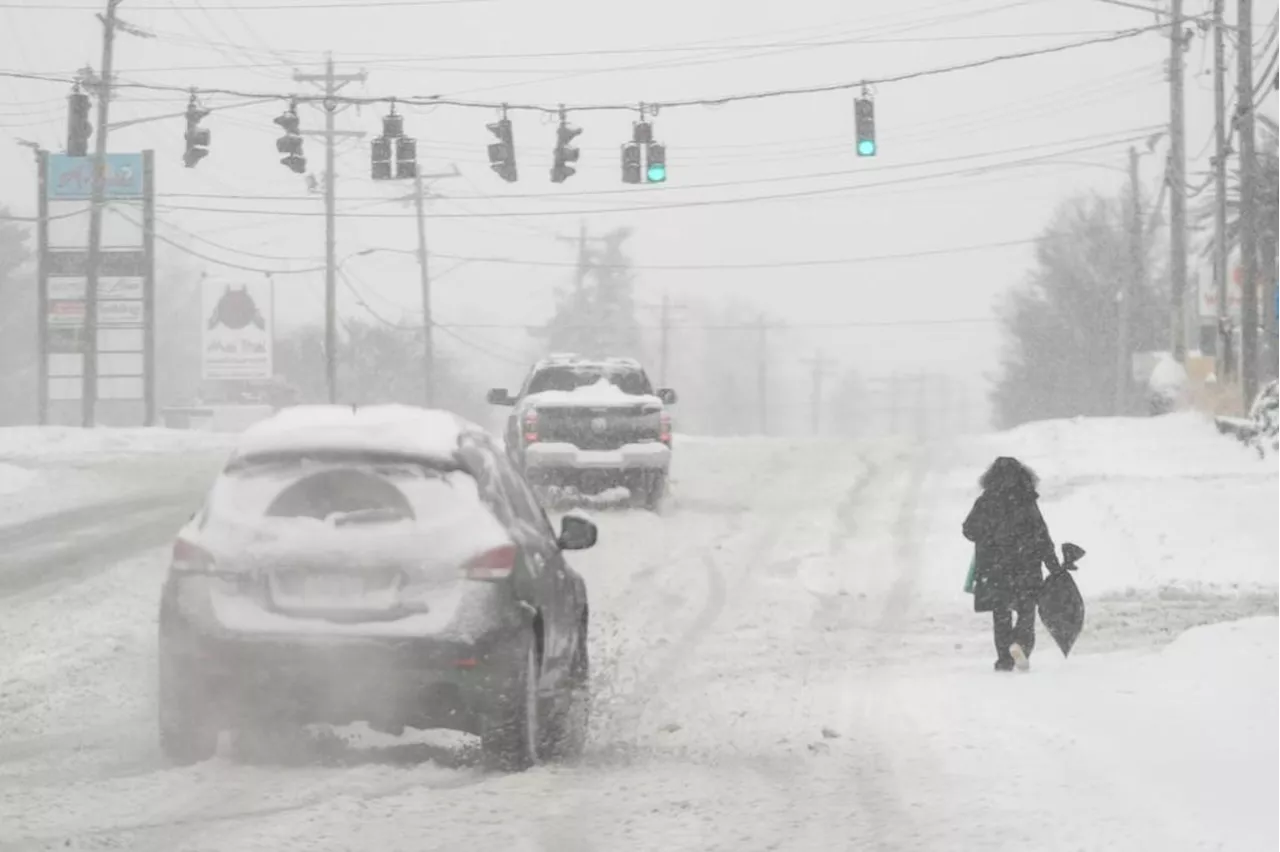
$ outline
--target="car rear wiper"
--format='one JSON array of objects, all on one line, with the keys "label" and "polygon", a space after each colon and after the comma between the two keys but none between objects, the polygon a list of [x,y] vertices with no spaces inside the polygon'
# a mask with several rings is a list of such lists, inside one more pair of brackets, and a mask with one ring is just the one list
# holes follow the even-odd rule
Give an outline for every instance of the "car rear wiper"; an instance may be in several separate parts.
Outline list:
[{"label": "car rear wiper", "polygon": [[354,524],[390,522],[405,520],[411,520],[412,516],[399,509],[388,507],[376,507],[342,512],[334,512],[327,516],[325,520],[335,526],[344,526]]}]

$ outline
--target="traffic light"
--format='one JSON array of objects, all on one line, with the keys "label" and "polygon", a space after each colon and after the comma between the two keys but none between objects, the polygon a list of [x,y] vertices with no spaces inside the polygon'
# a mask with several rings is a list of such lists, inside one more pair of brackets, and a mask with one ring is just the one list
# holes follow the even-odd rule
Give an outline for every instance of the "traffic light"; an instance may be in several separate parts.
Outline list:
[{"label": "traffic light", "polygon": [[416,139],[403,136],[396,138],[396,179],[414,178],[417,174],[416,149]]},{"label": "traffic light", "polygon": [[391,140],[384,137],[379,137],[372,140],[371,151],[372,162],[371,169],[371,176],[373,180],[390,180],[392,176],[392,155]]},{"label": "traffic light", "polygon": [[874,103],[868,96],[855,99],[856,154],[861,157],[875,156],[877,152],[877,146],[875,134]]},{"label": "traffic light", "polygon": [[[393,101],[390,113],[383,117],[383,130],[382,135],[374,139],[371,146],[371,175],[374,180],[384,180],[414,178],[417,174],[416,147],[416,140],[404,136],[403,117],[397,114]],[[393,161],[394,152],[394,171],[392,167]]]},{"label": "traffic light", "polygon": [[660,183],[665,182],[667,174],[665,159],[665,145],[655,142],[646,146],[647,152],[646,180],[650,183]]},{"label": "traffic light", "polygon": [[194,94],[190,99],[186,114],[187,129],[185,135],[186,146],[184,156],[184,163],[187,168],[192,168],[209,153],[208,149],[211,139],[211,131],[198,126],[200,122],[209,114],[210,110],[198,108]]},{"label": "traffic light", "polygon": [[90,104],[90,97],[83,93],[77,83],[72,92],[68,97],[69,106],[68,119],[67,154],[71,156],[78,156],[82,157],[88,155],[88,142],[93,131],[93,127],[89,120]]},{"label": "traffic light", "polygon": [[641,183],[641,145],[633,141],[622,145],[622,178],[625,183],[636,184]]},{"label": "traffic light", "polygon": [[515,156],[512,125],[509,119],[504,117],[497,122],[486,125],[487,129],[497,137],[498,141],[488,145],[488,155],[491,167],[502,179],[508,182],[515,182],[518,178],[518,173]]},{"label": "traffic light", "polygon": [[275,118],[274,122],[284,130],[285,135],[277,139],[277,152],[287,154],[279,162],[300,175],[306,171],[306,159],[303,153],[303,140],[299,131],[300,122],[296,109],[296,103],[292,103],[288,111]]},{"label": "traffic light", "polygon": [[579,149],[570,145],[573,139],[582,133],[582,129],[567,124],[562,113],[561,122],[557,129],[557,143],[554,153],[554,159],[551,171],[551,181],[559,184],[577,172],[571,164],[579,161],[580,153]]}]

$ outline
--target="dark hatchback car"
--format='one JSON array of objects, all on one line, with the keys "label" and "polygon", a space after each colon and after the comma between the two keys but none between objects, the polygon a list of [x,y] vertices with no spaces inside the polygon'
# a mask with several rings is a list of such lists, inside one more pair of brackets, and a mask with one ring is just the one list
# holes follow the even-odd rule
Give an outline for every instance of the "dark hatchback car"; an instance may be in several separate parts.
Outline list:
[{"label": "dark hatchback car", "polygon": [[162,749],[174,762],[189,763],[212,757],[224,730],[268,735],[304,724],[366,722],[376,730],[397,734],[406,728],[446,728],[478,735],[487,758],[503,768],[521,769],[541,760],[573,758],[584,746],[589,709],[588,604],[584,580],[566,564],[562,551],[593,546],[597,528],[584,514],[570,513],[557,534],[528,486],[487,432],[450,414],[399,406],[290,408],[248,430],[200,510],[179,533],[162,594],[159,619],[159,733]]}]

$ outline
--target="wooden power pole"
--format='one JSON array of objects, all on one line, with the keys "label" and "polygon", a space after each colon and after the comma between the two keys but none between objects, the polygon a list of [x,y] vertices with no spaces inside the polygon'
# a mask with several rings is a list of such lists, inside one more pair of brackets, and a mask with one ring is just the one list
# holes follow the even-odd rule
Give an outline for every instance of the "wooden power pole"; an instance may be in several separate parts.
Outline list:
[{"label": "wooden power pole", "polygon": [[[86,429],[95,426],[98,391],[98,298],[103,212],[105,200],[106,166],[109,114],[113,75],[114,38],[117,23],[116,12],[121,0],[108,0],[105,16],[101,18],[104,30],[103,38],[101,83],[98,96],[97,129],[93,159],[86,278],[82,382],[82,424]],[[47,320],[42,316],[39,321],[43,323]],[[47,357],[42,351],[40,358]]]},{"label": "wooden power pole", "polygon": [[1170,193],[1171,301],[1172,348],[1175,361],[1185,362],[1187,345],[1185,316],[1187,277],[1186,166],[1184,100],[1184,33],[1183,0],[1171,0],[1169,81],[1170,105],[1170,148],[1167,181]]},{"label": "wooden power pole", "polygon": [[823,390],[826,378],[831,375],[834,364],[820,348],[812,359],[806,359],[805,363],[811,368],[811,430],[814,435],[820,434],[822,405],[824,397]]},{"label": "wooden power pole", "polygon": [[1214,197],[1213,280],[1217,309],[1215,319],[1216,330],[1215,369],[1219,382],[1226,383],[1235,378],[1229,373],[1228,346],[1228,325],[1230,314],[1228,286],[1227,205],[1227,162],[1229,155],[1229,135],[1227,127],[1225,92],[1226,72],[1224,18],[1225,0],[1214,0],[1213,15],[1215,154],[1213,159]]},{"label": "wooden power pole", "polygon": [[1258,350],[1259,321],[1257,291],[1258,267],[1258,232],[1256,214],[1257,166],[1255,158],[1254,89],[1252,61],[1252,0],[1238,0],[1237,27],[1238,82],[1237,87],[1237,114],[1240,196],[1240,257],[1242,294],[1241,311],[1241,373],[1244,411],[1248,411],[1258,390],[1259,355]]},{"label": "wooden power pole", "polygon": [[331,53],[326,59],[325,72],[321,74],[294,73],[293,78],[296,82],[318,83],[323,86],[325,97],[322,105],[325,113],[325,129],[321,131],[304,130],[301,135],[325,138],[326,143],[325,158],[325,187],[326,257],[325,311],[326,315],[325,337],[326,381],[330,403],[337,403],[337,330],[336,287],[337,274],[336,253],[336,193],[335,140],[339,138],[362,138],[365,133],[358,131],[340,131],[335,128],[335,116],[340,109],[335,96],[350,82],[363,82],[367,76],[364,72],[339,75],[335,71]]}]

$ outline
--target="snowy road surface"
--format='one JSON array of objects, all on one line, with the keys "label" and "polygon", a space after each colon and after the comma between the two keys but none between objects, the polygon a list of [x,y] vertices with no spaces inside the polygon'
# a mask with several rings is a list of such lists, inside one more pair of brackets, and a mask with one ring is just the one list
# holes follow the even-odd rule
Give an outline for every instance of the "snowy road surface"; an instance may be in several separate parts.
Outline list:
[{"label": "snowy road surface", "polygon": [[[762,439],[689,440],[677,446],[674,497],[662,517],[630,510],[601,510],[599,547],[574,557],[592,596],[596,718],[585,762],[506,776],[478,769],[466,738],[430,734],[397,740],[357,730],[281,747],[270,763],[244,764],[227,755],[188,769],[167,768],[154,745],[155,607],[167,553],[150,537],[169,521],[159,509],[122,512],[95,571],[75,569],[66,582],[32,591],[30,571],[65,526],[10,531],[26,552],[21,593],[0,599],[0,849],[259,852],[293,850],[630,852],[634,850],[1263,850],[1277,848],[1276,480],[1235,471],[1243,487],[1270,487],[1270,527],[1256,531],[1256,552],[1236,557],[1271,561],[1225,584],[1170,593],[1170,567],[1150,586],[1128,583],[1090,602],[1090,622],[1073,658],[1063,662],[1044,635],[1030,675],[994,675],[987,622],[968,611],[955,539],[973,484],[963,454]],[[1089,540],[1080,582],[1106,565],[1107,553]],[[1127,545],[1135,552],[1158,546],[1155,533],[1134,530]]]}]

